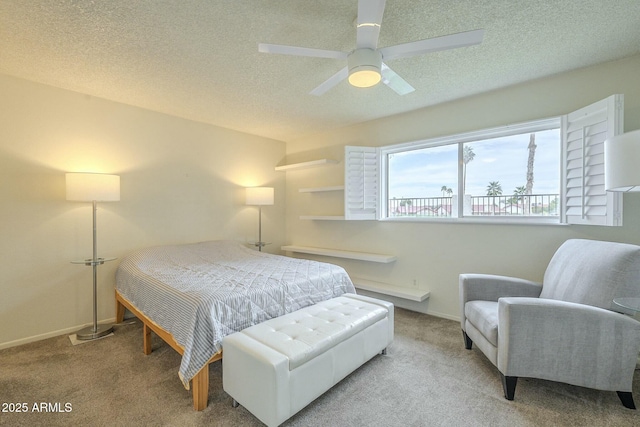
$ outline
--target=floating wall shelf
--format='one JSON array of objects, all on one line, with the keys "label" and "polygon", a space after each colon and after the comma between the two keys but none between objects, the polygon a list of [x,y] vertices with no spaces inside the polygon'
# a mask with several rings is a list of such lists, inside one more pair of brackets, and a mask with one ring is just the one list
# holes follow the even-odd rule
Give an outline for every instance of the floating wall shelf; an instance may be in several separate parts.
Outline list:
[{"label": "floating wall shelf", "polygon": [[301,193],[311,193],[322,192],[343,191],[344,189],[344,185],[340,185],[342,186],[329,186],[325,187],[305,188],[300,188],[299,191]]},{"label": "floating wall shelf", "polygon": [[300,220],[310,220],[339,221],[343,221],[345,220],[345,216],[333,215],[301,215],[303,216],[299,216]]},{"label": "floating wall shelf", "polygon": [[396,256],[383,254],[379,254],[360,252],[348,251],[324,248],[290,245],[289,245],[287,246],[282,246],[280,250],[299,253],[304,253],[332,257],[358,260],[371,262],[384,263],[390,263],[396,261]]},{"label": "floating wall shelf", "polygon": [[294,170],[303,169],[322,166],[326,166],[339,163],[338,161],[333,159],[319,159],[316,160],[305,162],[289,164],[288,165],[276,166],[275,169],[277,171],[287,171]]},{"label": "floating wall shelf", "polygon": [[429,298],[431,292],[415,288],[402,287],[379,282],[372,281],[360,278],[352,277],[353,285],[358,289],[396,297],[413,301],[421,302]]}]

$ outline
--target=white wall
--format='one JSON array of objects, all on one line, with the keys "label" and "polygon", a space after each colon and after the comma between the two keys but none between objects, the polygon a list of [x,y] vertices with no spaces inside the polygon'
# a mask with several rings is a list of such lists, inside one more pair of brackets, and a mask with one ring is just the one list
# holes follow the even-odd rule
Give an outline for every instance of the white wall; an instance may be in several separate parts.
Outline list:
[{"label": "white wall", "polygon": [[340,184],[343,180],[344,145],[362,145],[377,146],[412,141],[561,115],[616,93],[625,94],[625,131],[640,129],[640,54],[620,61],[607,63],[416,111],[287,142],[287,162],[304,161],[326,157],[342,160],[337,166],[287,173],[287,242],[292,244],[392,254],[399,258],[394,264],[379,264],[330,258],[310,257],[343,265],[350,274],[373,280],[411,287],[415,279],[417,287],[431,291],[428,302],[417,308],[432,314],[455,319],[459,318],[458,295],[458,274],[466,272],[489,273],[513,275],[540,281],[547,263],[557,247],[568,238],[585,238],[626,242],[640,244],[640,194],[624,195],[624,227],[609,227],[428,223],[411,223],[364,221],[318,221],[300,220],[299,215],[336,215],[343,211],[343,193],[299,193],[297,188]]},{"label": "white wall", "polygon": [[[375,222],[327,222],[298,220],[300,214],[337,214],[343,210],[342,193],[299,194],[298,188],[342,183],[343,165],[293,172],[274,172],[273,166],[284,162],[286,144],[0,75],[0,316],[0,348],[72,331],[91,322],[91,268],[69,263],[91,255],[91,205],[65,201],[64,173],[77,170],[121,175],[121,201],[98,205],[99,255],[121,257],[136,248],[159,244],[189,242],[222,238],[250,241],[257,235],[257,210],[243,205],[243,186],[267,185],[276,187],[276,205],[263,209],[263,238],[274,243],[266,251],[275,252],[285,243],[396,254],[399,261],[385,265],[318,257],[345,266],[351,274],[375,280],[411,286],[415,278],[418,287],[431,290],[431,297],[421,309],[445,317],[458,318],[458,274],[462,272],[505,273],[540,281],[545,265],[561,241],[577,237],[640,243],[640,194],[625,194],[625,227],[543,226]],[[618,92],[625,95],[625,130],[640,129],[640,55],[625,60],[608,63],[429,108],[304,138],[286,143],[287,162],[329,157],[342,160],[344,145],[385,145],[474,130],[562,114]],[[99,268],[99,319],[114,318],[113,283],[117,260]]]},{"label": "white wall", "polygon": [[[121,202],[98,204],[98,255],[120,257],[135,249],[152,245],[226,238],[247,242],[257,239],[257,208],[244,206],[244,186],[275,186],[276,205],[263,208],[263,239],[274,242],[266,251],[277,251],[283,242],[285,202],[284,175],[273,170],[286,154],[284,143],[165,115],[11,77],[0,75],[0,348],[75,330],[92,322],[92,268],[69,263],[92,255],[91,204],[65,201],[65,172],[87,171],[121,175]],[[114,275],[118,261],[99,267],[99,320],[114,318]]]}]

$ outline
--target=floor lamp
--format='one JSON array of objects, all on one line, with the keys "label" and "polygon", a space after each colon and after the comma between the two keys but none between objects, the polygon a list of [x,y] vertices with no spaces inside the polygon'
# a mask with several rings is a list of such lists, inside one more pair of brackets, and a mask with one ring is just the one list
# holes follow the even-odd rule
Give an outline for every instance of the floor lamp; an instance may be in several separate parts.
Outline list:
[{"label": "floor lamp", "polygon": [[259,233],[258,240],[255,244],[258,248],[260,252],[263,246],[267,246],[267,243],[262,241],[261,232],[261,212],[262,206],[270,205],[274,205],[274,188],[270,187],[250,187],[246,189],[246,204],[260,207],[259,208]]},{"label": "floor lamp", "polygon": [[[605,182],[605,190],[616,192],[640,192],[640,129],[609,138],[604,142]],[[640,308],[640,298],[623,296],[614,299],[612,303],[612,308],[621,312],[637,318]]]},{"label": "floor lamp", "polygon": [[72,261],[75,263],[93,267],[93,325],[77,332],[77,339],[82,340],[89,340],[99,338],[109,334],[113,331],[113,325],[98,325],[97,318],[97,267],[107,261],[115,260],[115,258],[106,259],[97,257],[97,238],[96,215],[98,201],[120,201],[120,177],[116,175],[112,175],[88,173],[66,173],[66,199],[70,201],[77,201],[92,202],[93,212],[93,254],[91,259],[87,259],[80,261]]},{"label": "floor lamp", "polygon": [[636,192],[640,191],[640,129],[630,132],[615,136],[606,140],[604,144],[605,170],[605,189],[608,191],[623,192]]}]

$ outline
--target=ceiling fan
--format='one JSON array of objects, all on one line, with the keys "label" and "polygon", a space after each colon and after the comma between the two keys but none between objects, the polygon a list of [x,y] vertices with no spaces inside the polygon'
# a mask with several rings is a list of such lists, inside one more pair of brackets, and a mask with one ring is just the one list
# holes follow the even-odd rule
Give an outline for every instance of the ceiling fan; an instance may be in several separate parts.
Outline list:
[{"label": "ceiling fan", "polygon": [[320,96],[343,80],[347,78],[350,84],[357,87],[372,87],[381,81],[400,95],[408,94],[415,90],[412,86],[390,68],[384,61],[479,44],[482,42],[484,30],[475,30],[380,48],[377,47],[381,23],[386,0],[359,0],[358,4],[356,48],[350,52],[337,51],[282,45],[260,43],[258,47],[259,52],[334,59],[347,60],[347,66],[343,68],[309,93],[313,95]]}]

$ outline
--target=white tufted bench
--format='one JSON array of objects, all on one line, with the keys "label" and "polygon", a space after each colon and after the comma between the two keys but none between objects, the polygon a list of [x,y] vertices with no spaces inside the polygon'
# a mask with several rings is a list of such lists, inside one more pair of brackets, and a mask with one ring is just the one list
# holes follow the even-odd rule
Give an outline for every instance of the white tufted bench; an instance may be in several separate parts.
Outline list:
[{"label": "white tufted bench", "polygon": [[381,352],[385,353],[386,347],[393,341],[394,325],[393,319],[394,307],[389,302],[354,294],[346,294],[267,321],[223,338],[223,388],[234,400],[234,405],[239,403],[268,426],[277,426],[292,416],[375,355]]}]

